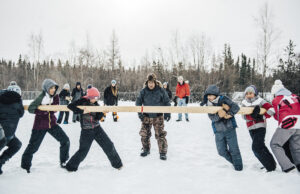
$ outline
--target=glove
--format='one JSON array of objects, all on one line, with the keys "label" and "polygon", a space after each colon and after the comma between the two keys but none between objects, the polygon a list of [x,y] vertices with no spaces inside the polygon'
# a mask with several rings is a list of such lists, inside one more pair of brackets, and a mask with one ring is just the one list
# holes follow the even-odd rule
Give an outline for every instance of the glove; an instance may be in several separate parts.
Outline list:
[{"label": "glove", "polygon": [[164,116],[164,120],[166,120],[168,122],[170,120],[171,116],[171,114],[169,113],[165,113]]},{"label": "glove", "polygon": [[253,111],[250,115],[251,117],[255,119],[260,112],[260,105],[259,107],[258,105],[254,107]]},{"label": "glove", "polygon": [[228,112],[230,110],[230,106],[229,106],[226,104],[222,104],[223,109]]},{"label": "glove", "polygon": [[222,108],[221,110],[220,110],[217,112],[219,117],[221,118],[225,117],[226,113]]},{"label": "glove", "polygon": [[138,113],[139,120],[140,119],[143,123],[144,117],[144,115],[142,113]]},{"label": "glove", "polygon": [[185,99],[187,105],[189,102],[189,96],[186,96]]}]

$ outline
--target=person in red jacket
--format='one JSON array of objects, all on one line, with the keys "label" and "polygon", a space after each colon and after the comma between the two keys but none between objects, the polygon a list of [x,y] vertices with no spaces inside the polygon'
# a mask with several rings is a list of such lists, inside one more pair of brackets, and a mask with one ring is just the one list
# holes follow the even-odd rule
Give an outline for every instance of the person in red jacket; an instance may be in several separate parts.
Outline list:
[{"label": "person in red jacket", "polygon": [[[179,76],[178,79],[178,83],[176,87],[176,91],[177,103],[178,106],[187,106],[188,102],[189,102],[190,90],[189,85],[184,81],[182,76]],[[178,119],[175,121],[182,121],[182,113],[179,113],[178,115]],[[185,113],[186,122],[187,121],[189,121],[188,113]]]},{"label": "person in red jacket", "polygon": [[[275,112],[274,117],[278,122],[278,127],[275,132],[272,138],[270,145],[273,152],[279,164],[284,172],[289,172],[295,169],[295,164],[300,172],[300,113],[300,99],[297,95],[293,94],[287,89],[285,88],[280,80],[276,80],[271,92],[275,97],[272,102],[273,107]],[[283,145],[289,140],[289,145],[294,164],[292,162],[287,156],[284,150]]]},{"label": "person in red jacket", "polygon": [[[276,163],[272,155],[268,149],[265,144],[266,126],[266,119],[271,117],[272,112],[273,114],[273,108],[271,104],[259,96],[256,87],[253,85],[249,85],[245,90],[244,94],[245,98],[242,102],[242,107],[254,107],[253,113],[248,115],[243,115],[243,117],[246,121],[247,127],[252,140],[252,150],[254,154],[268,172],[276,170]],[[268,111],[263,115],[259,114],[260,112],[260,108],[264,108]]]}]

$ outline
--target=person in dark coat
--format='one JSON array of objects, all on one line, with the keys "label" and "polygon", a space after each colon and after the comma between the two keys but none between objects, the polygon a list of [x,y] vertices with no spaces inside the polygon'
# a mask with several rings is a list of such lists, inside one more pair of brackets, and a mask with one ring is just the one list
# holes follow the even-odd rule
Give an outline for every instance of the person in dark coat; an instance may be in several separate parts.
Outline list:
[{"label": "person in dark coat", "polygon": [[15,155],[20,149],[22,145],[21,141],[15,136],[15,134],[18,124],[19,120],[24,114],[24,109],[21,97],[21,90],[18,85],[13,85],[7,88],[9,89],[0,91],[0,127],[4,133],[0,136],[4,135],[4,144],[0,145],[0,150],[7,146],[8,148],[1,154],[0,159],[0,174],[2,174],[2,168],[3,164]]},{"label": "person in dark coat", "polygon": [[[79,99],[83,96],[84,96],[84,93],[80,82],[78,82],[77,81],[76,86],[77,87],[73,88],[71,96],[72,98],[72,102],[73,102]],[[75,123],[76,121],[80,121],[80,114],[77,114],[73,113],[73,122]]]},{"label": "person in dark coat", "polygon": [[58,86],[53,80],[49,79],[44,79],[42,86],[43,92],[29,105],[28,110],[29,113],[35,114],[35,118],[33,127],[29,143],[24,152],[22,156],[21,167],[27,171],[29,174],[32,163],[33,154],[38,151],[39,148],[47,132],[57,140],[60,144],[60,163],[61,167],[65,167],[65,163],[69,157],[69,152],[70,142],[68,137],[61,127],[57,124],[55,115],[53,111],[42,111],[38,109],[38,106],[43,105],[59,105],[59,97],[56,93]]},{"label": "person in dark coat", "polygon": [[[166,138],[167,133],[164,129],[164,120],[169,121],[171,117],[170,113],[161,114],[163,113],[148,113],[138,112],[138,116],[142,123],[141,129],[139,133],[141,137],[142,147],[143,145],[142,151],[140,155],[144,157],[150,154],[150,150],[151,144],[150,145],[151,129],[153,124],[155,132],[155,137],[157,140],[159,148],[160,158],[162,161],[167,159],[166,153],[167,155],[167,150],[168,146]],[[170,100],[168,96],[166,91],[162,88],[162,84],[156,80],[156,74],[150,74],[147,76],[147,80],[144,87],[140,92],[139,96],[136,100],[136,106],[170,106]]]},{"label": "person in dark coat", "polygon": [[[117,84],[115,80],[112,80],[111,83],[111,85],[107,87],[104,91],[104,105],[107,106],[118,106],[118,89]],[[112,115],[115,122],[117,121],[119,117],[118,118],[117,112],[113,112]]]},{"label": "person in dark coat", "polygon": [[113,143],[107,135],[101,126],[99,121],[104,114],[101,112],[88,112],[85,108],[85,110],[80,109],[76,106],[99,106],[98,101],[100,94],[97,88],[92,87],[91,89],[87,90],[87,95],[83,97],[76,101],[75,101],[68,105],[68,108],[76,113],[81,115],[80,119],[81,127],[82,128],[79,142],[80,142],[79,150],[73,155],[66,165],[66,169],[69,171],[77,171],[80,164],[86,157],[90,149],[91,145],[94,140],[98,143],[105,153],[110,161],[113,168],[119,169],[123,166],[122,162],[115,148]]},{"label": "person in dark coat", "polygon": [[166,91],[170,100],[172,100],[172,92],[170,91],[168,82],[164,82],[163,85],[163,87]]},{"label": "person in dark coat", "polygon": [[[59,104],[62,105],[67,105],[69,104],[71,99],[69,89],[70,91],[70,87],[69,84],[65,84],[62,91],[60,92],[59,97]],[[68,124],[69,112],[67,111],[63,112],[65,111],[60,111],[59,116],[57,122],[59,125],[62,121],[64,113],[65,115],[65,117],[64,124]]]}]

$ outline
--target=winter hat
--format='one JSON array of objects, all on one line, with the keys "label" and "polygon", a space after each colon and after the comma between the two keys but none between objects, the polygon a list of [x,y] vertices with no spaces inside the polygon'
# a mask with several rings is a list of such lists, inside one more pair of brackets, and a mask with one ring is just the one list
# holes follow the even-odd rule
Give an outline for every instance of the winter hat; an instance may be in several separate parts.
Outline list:
[{"label": "winter hat", "polygon": [[17,85],[16,81],[11,81],[10,84],[10,86],[15,85]]},{"label": "winter hat", "polygon": [[67,82],[65,85],[64,83],[63,89],[70,89],[70,86]]},{"label": "winter hat", "polygon": [[92,88],[92,84],[88,84],[87,89],[91,89]]},{"label": "winter hat", "polygon": [[182,81],[181,80],[183,81],[183,76],[179,76],[178,79],[178,81]]},{"label": "winter hat", "polygon": [[85,97],[89,99],[93,99],[98,98],[100,97],[100,93],[97,88],[93,87],[89,89],[88,88],[87,93]]},{"label": "winter hat", "polygon": [[271,90],[271,94],[274,95],[280,90],[284,88],[284,85],[283,85],[281,80],[275,80],[274,85],[273,85]]},{"label": "winter hat", "polygon": [[10,86],[9,85],[7,89],[8,91],[12,91],[17,92],[21,97],[21,88],[17,85],[11,85]]},{"label": "winter hat", "polygon": [[81,87],[81,83],[80,82],[76,82],[76,86],[80,85]]},{"label": "winter hat", "polygon": [[163,85],[168,85],[168,82],[164,82]]},{"label": "winter hat", "polygon": [[112,84],[116,84],[117,83],[116,80],[112,80],[111,83]]},{"label": "winter hat", "polygon": [[255,94],[256,97],[258,94],[257,88],[253,85],[251,85],[247,87],[244,92],[244,94],[245,96],[247,92],[250,92]]},{"label": "winter hat", "polygon": [[149,75],[148,73],[147,80],[148,81],[152,81],[156,82],[156,78],[157,79],[155,74],[154,73],[150,73]]},{"label": "winter hat", "polygon": [[189,84],[189,80],[186,80],[185,83],[188,84]]}]

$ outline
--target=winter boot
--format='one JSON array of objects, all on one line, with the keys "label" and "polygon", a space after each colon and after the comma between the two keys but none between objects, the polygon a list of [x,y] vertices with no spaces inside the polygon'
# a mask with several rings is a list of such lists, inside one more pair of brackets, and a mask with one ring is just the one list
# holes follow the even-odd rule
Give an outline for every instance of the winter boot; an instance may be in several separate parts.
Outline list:
[{"label": "winter boot", "polygon": [[105,115],[101,118],[100,122],[104,122],[106,117],[106,113],[103,114]]},{"label": "winter boot", "polygon": [[22,166],[20,167],[23,168],[25,170],[26,170],[27,173],[30,173],[30,167],[26,167]]},{"label": "winter boot", "polygon": [[182,121],[181,119],[178,119],[176,120],[177,122]]},{"label": "winter boot", "polygon": [[150,154],[150,150],[148,149],[142,149],[142,151],[140,155],[140,156],[145,157]]},{"label": "winter boot", "polygon": [[296,167],[294,166],[288,169],[284,170],[285,173],[288,173],[294,171]]},{"label": "winter boot", "polygon": [[0,164],[0,175],[3,173],[2,168],[2,164]]},{"label": "winter boot", "polygon": [[189,122],[189,120],[190,119],[186,118],[186,121]]},{"label": "winter boot", "polygon": [[63,125],[64,124],[68,124],[68,121],[64,121]]},{"label": "winter boot", "polygon": [[166,153],[160,153],[160,159],[163,160],[167,160],[167,158]]}]

